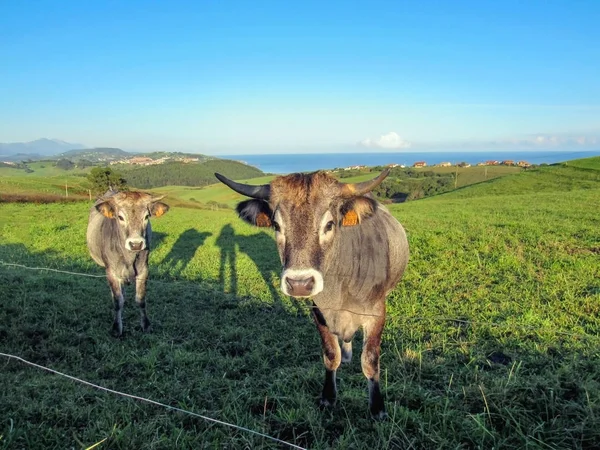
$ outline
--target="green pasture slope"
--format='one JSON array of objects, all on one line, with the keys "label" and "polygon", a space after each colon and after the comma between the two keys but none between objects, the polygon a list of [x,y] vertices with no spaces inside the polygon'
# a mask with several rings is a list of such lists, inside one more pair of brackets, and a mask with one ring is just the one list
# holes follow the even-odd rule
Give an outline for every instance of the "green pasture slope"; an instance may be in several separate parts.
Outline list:
[{"label": "green pasture slope", "polygon": [[53,161],[28,163],[28,167],[34,171],[27,173],[23,169],[19,169],[4,167],[0,167],[0,194],[38,194],[65,195],[65,185],[66,185],[70,195],[87,195],[88,183],[86,178],[87,174],[91,168],[79,169],[78,168],[66,171],[62,169],[55,167]]},{"label": "green pasture slope", "polygon": [[[0,264],[0,350],[112,389],[144,397],[228,422],[308,448],[480,449],[598,449],[600,437],[600,157],[503,177],[432,198],[390,206],[392,212],[407,228],[412,254],[405,278],[389,298],[388,316],[382,344],[382,382],[390,420],[379,423],[368,418],[366,383],[360,368],[360,335],[354,339],[355,360],[339,369],[339,402],[332,411],[319,411],[316,406],[324,375],[319,339],[305,302],[288,299],[278,292],[279,265],[272,233],[242,224],[231,210],[212,211],[176,208],[153,222],[155,237],[148,296],[148,309],[154,330],[142,335],[130,288],[124,316],[126,331],[123,340],[110,337],[111,303],[106,280]],[[0,448],[86,448],[101,442],[96,448],[127,449],[213,448],[286,448],[265,438],[94,389],[2,357],[0,381]],[[0,261],[102,276],[86,253],[85,231],[88,202],[42,205],[0,204]]]}]

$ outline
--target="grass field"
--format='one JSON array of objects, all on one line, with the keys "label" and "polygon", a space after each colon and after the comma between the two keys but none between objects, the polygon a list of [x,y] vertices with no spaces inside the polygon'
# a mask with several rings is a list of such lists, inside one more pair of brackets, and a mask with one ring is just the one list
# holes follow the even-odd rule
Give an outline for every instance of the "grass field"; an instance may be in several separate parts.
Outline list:
[{"label": "grass field", "polygon": [[[241,223],[231,210],[212,211],[176,208],[153,222],[155,237],[147,306],[154,330],[146,335],[139,330],[138,313],[130,294],[124,311],[125,337],[117,340],[109,335],[113,314],[106,280],[0,264],[0,350],[109,388],[144,397],[255,430],[307,448],[482,449],[595,449],[600,440],[600,157],[585,161],[511,175],[431,198],[390,206],[391,211],[407,228],[412,256],[404,279],[388,299],[388,317],[382,343],[382,383],[390,417],[386,422],[373,422],[368,415],[366,383],[360,368],[360,335],[354,341],[355,359],[338,370],[339,402],[331,412],[316,408],[324,373],[319,340],[305,303],[283,296],[278,289],[279,264],[272,234]],[[102,441],[96,448],[281,448],[285,446],[252,434],[93,389],[11,360],[0,360],[0,448],[87,448]],[[102,275],[86,253],[85,237],[88,203],[42,205],[0,204],[0,262]],[[202,202],[207,191],[216,202],[233,203],[236,198],[207,188],[188,194]],[[175,187],[169,195],[182,197],[184,192]]]},{"label": "grass field", "polygon": [[505,166],[500,165],[496,166],[492,166],[450,167],[429,167],[414,169],[420,171],[431,171],[442,174],[453,174],[457,175],[457,187],[463,187],[477,183],[483,182],[508,175],[514,174],[522,172],[522,168],[511,166]]}]

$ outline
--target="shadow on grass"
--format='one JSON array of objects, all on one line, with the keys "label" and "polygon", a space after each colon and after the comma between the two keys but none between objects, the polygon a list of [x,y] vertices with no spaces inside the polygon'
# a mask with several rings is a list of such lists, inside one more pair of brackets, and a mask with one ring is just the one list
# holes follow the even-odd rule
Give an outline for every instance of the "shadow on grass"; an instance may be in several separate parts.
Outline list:
[{"label": "shadow on grass", "polygon": [[166,233],[158,232],[153,230],[152,233],[151,245],[150,248],[153,249],[158,248],[164,241],[167,235]]},{"label": "shadow on grass", "polygon": [[264,231],[248,236],[236,235],[232,226],[227,223],[222,229],[215,243],[220,249],[219,285],[222,291],[238,295],[238,280],[237,253],[241,252],[249,256],[256,266],[268,289],[274,303],[282,303],[282,294],[273,286],[273,279],[278,279],[281,269],[276,245],[272,237]]},{"label": "shadow on grass", "polygon": [[[209,232],[198,232],[195,228],[190,228],[181,234],[169,252],[159,265],[167,265],[172,276],[177,277],[182,273],[193,258],[196,252],[204,243],[207,237],[213,234]],[[157,247],[166,235],[163,233],[157,233],[159,236],[159,240],[156,245]],[[154,232],[153,234],[153,243],[154,241]]]}]

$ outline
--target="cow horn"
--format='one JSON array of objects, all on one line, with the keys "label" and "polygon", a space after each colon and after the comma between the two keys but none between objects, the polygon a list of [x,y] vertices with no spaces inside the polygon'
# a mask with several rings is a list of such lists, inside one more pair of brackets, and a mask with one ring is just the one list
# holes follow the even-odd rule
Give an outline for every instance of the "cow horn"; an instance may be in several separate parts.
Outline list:
[{"label": "cow horn", "polygon": [[270,184],[256,186],[238,183],[229,179],[226,177],[218,173],[214,173],[215,177],[220,181],[232,189],[240,194],[250,197],[258,199],[268,200],[270,196]]},{"label": "cow horn", "polygon": [[379,185],[390,173],[390,169],[386,169],[374,179],[358,183],[350,183],[342,184],[342,195],[361,195],[365,194],[369,192]]}]

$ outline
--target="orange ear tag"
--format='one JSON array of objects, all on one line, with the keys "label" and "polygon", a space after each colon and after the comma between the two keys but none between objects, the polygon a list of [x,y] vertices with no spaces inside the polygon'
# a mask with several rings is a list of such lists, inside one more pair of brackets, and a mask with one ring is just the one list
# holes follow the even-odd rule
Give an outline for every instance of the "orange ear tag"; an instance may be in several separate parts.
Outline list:
[{"label": "orange ear tag", "polygon": [[358,224],[359,222],[357,213],[353,210],[349,210],[344,216],[342,222],[342,226],[354,226]]},{"label": "orange ear tag", "polygon": [[271,225],[271,221],[267,214],[261,212],[257,214],[256,219],[256,226],[261,227],[270,227]]},{"label": "orange ear tag", "polygon": [[106,217],[111,219],[115,217],[111,209],[105,204],[104,204],[100,206],[100,213]]}]

